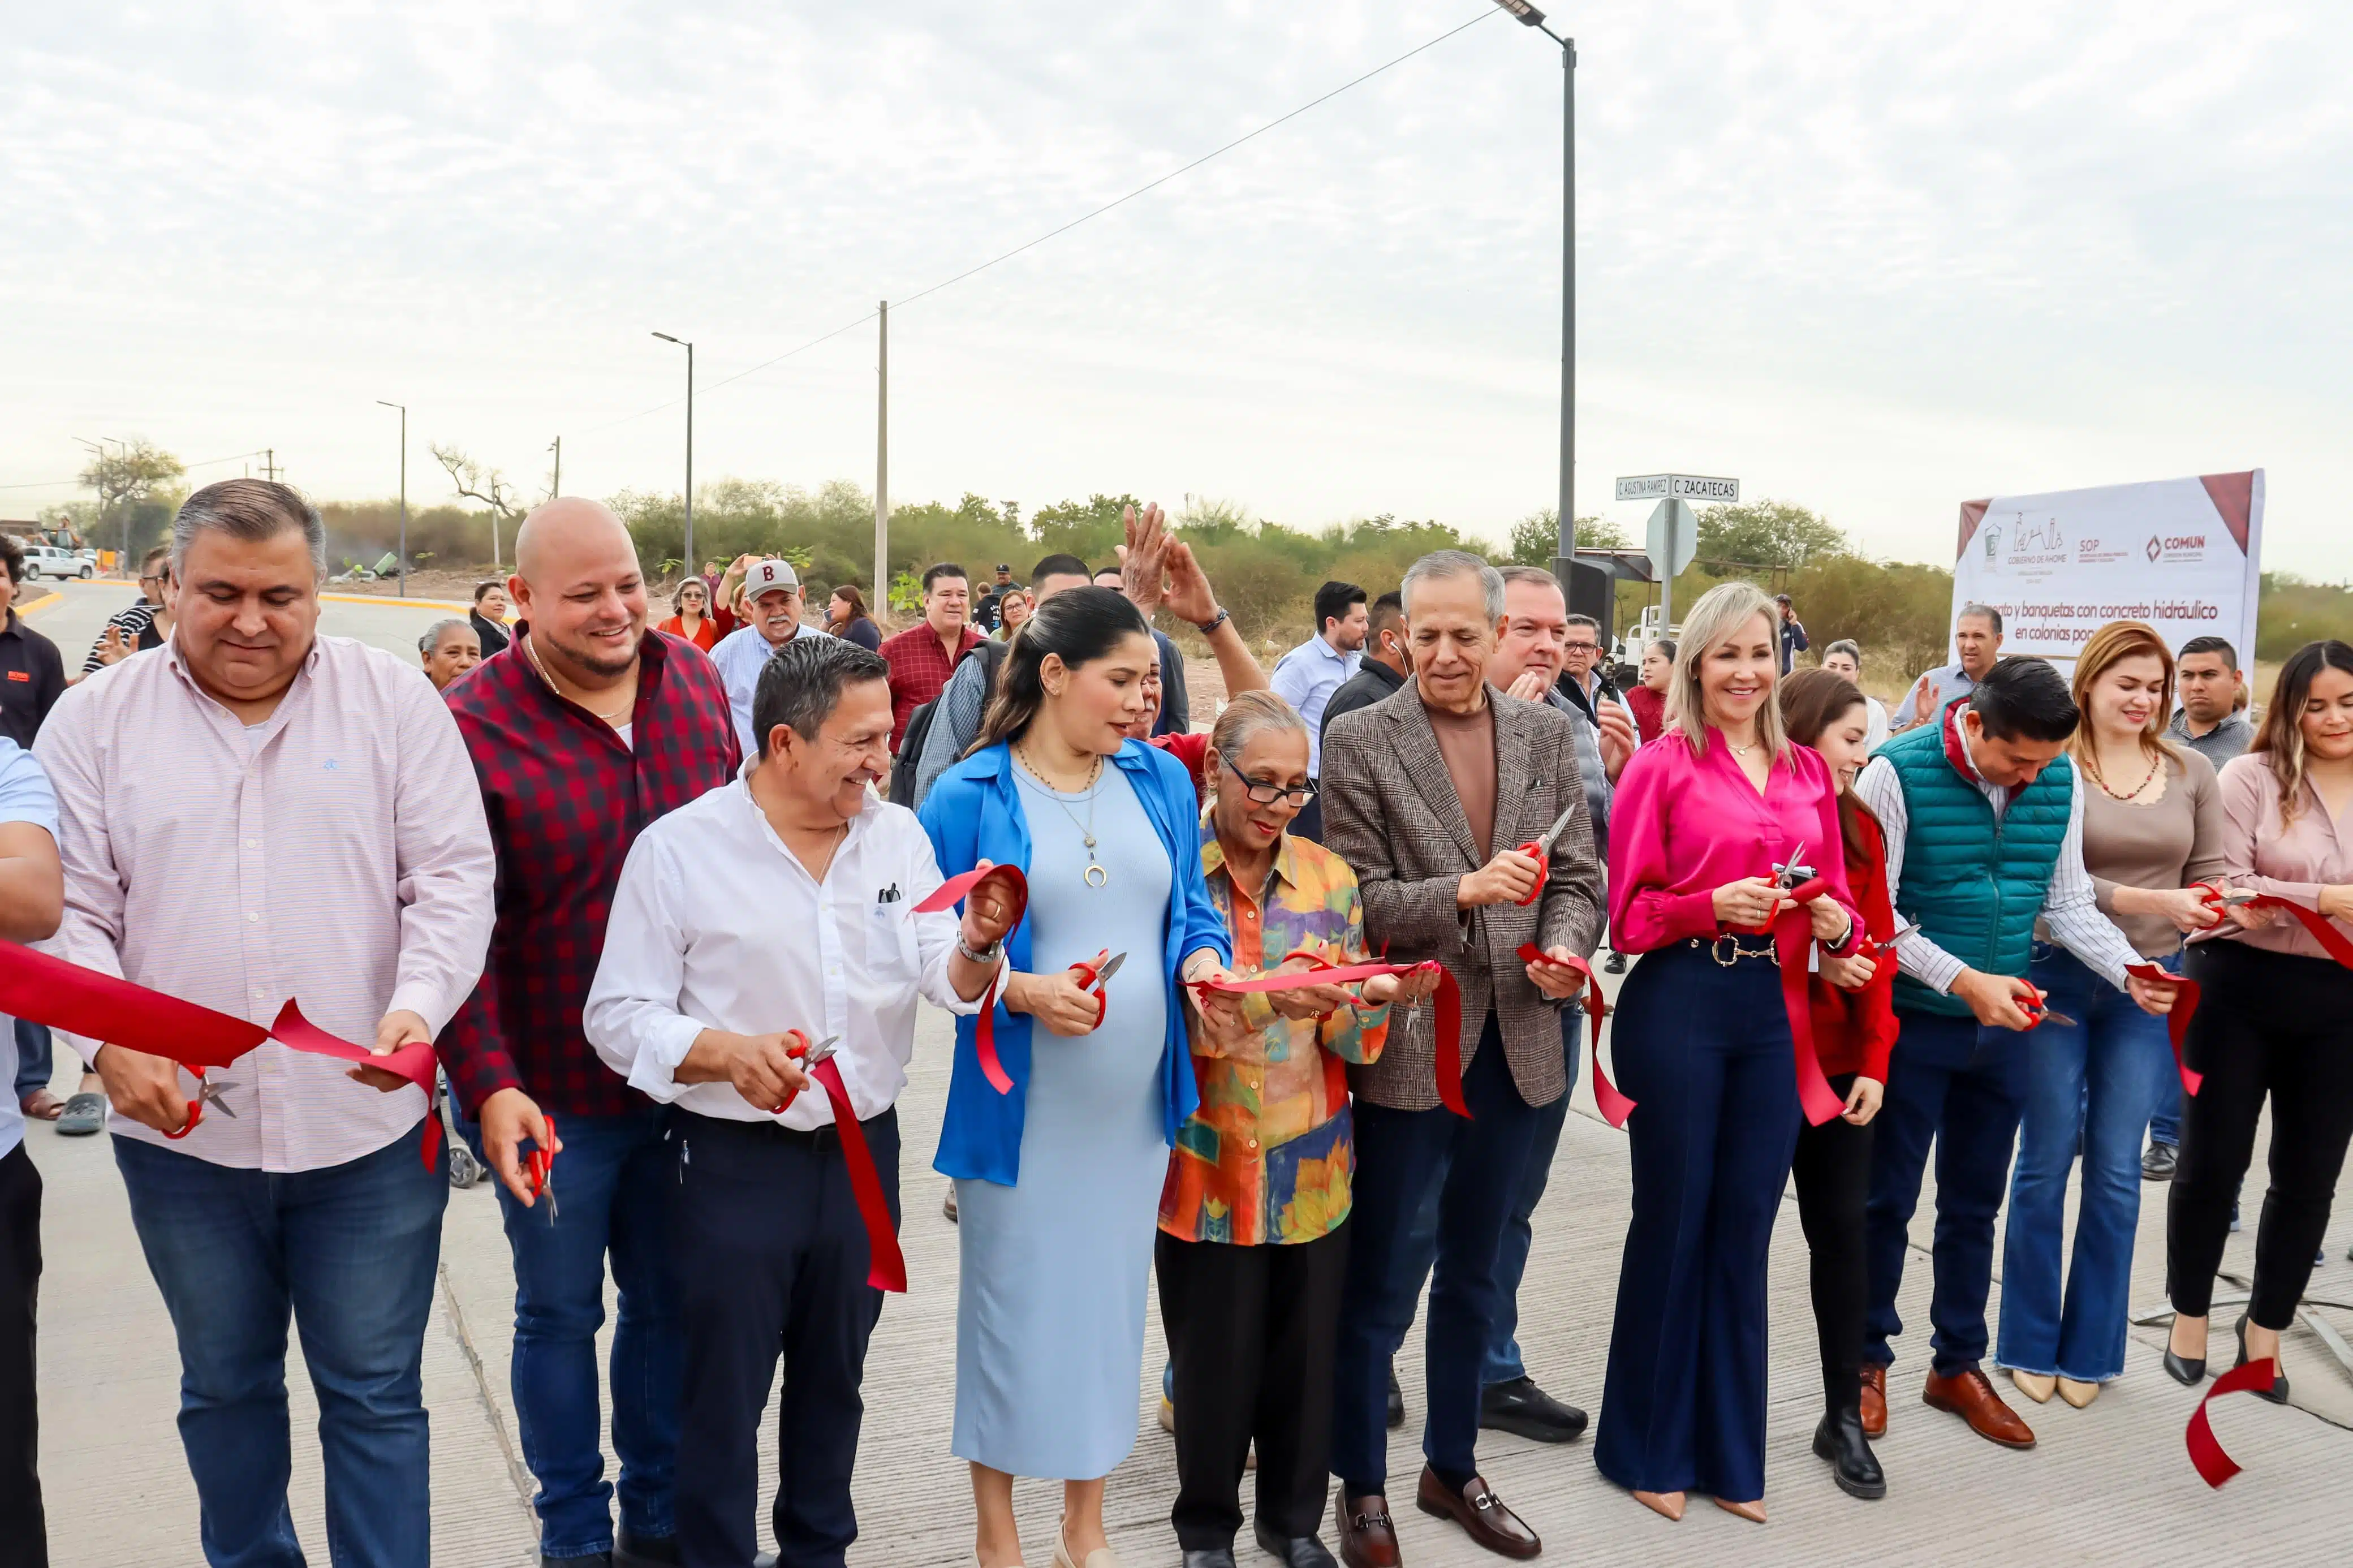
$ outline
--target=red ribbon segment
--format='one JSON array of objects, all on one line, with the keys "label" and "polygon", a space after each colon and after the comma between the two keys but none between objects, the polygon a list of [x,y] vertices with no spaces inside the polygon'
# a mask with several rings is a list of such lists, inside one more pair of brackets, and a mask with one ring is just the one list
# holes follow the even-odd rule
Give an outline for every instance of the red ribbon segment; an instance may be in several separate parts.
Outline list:
[{"label": "red ribbon segment", "polygon": [[840,1074],[837,1060],[828,1057],[809,1071],[825,1090],[830,1103],[854,1196],[870,1244],[869,1286],[881,1290],[901,1293],[907,1291],[906,1266],[873,1157]]},{"label": "red ribbon segment", "polygon": [[1377,961],[1335,967],[1312,953],[1295,952],[1290,956],[1305,958],[1317,966],[1306,973],[1268,973],[1244,979],[1192,983],[1195,990],[1228,994],[1265,993],[1326,984],[1345,984],[1385,976],[1435,972],[1438,976],[1434,1018],[1435,1086],[1442,1105],[1451,1112],[1467,1120],[1472,1116],[1461,1092],[1462,1069],[1460,1045],[1461,1005],[1460,987],[1451,973],[1435,960],[1406,964]]},{"label": "red ribbon segment", "polygon": [[2272,1357],[2248,1363],[2219,1375],[2194,1409],[2186,1427],[2185,1441],[2191,1462],[2210,1488],[2218,1488],[2242,1470],[2224,1449],[2212,1431],[2207,1408],[2212,1400],[2230,1394],[2271,1388],[2275,1379],[2276,1366]]},{"label": "red ribbon segment", "polygon": [[1817,878],[1790,891],[1788,895],[1798,907],[1783,910],[1774,923],[1774,940],[1778,960],[1785,1010],[1792,1035],[1795,1073],[1799,1101],[1810,1124],[1819,1126],[1843,1113],[1846,1102],[1830,1086],[1820,1066],[1814,1043],[1810,1019],[1809,960],[1813,941],[1810,915],[1804,904],[1829,892],[1827,881]]},{"label": "red ribbon segment", "polygon": [[[932,913],[950,909],[989,876],[1001,876],[1008,879],[1015,904],[1013,926],[1018,928],[1026,913],[1027,878],[1018,866],[1002,864],[977,868],[946,879],[936,890],[914,906],[915,913]],[[982,999],[976,1023],[976,1052],[981,1071],[991,1087],[1001,1095],[1010,1093],[1014,1083],[1001,1062],[996,1045],[994,1020],[1007,971],[1002,964]]]},{"label": "red ribbon segment", "polygon": [[[327,1056],[392,1072],[425,1090],[428,1102],[421,1153],[428,1169],[436,1164],[442,1131],[436,1101],[436,1055],[430,1042],[416,1042],[383,1056],[318,1028],[303,1016],[297,1003],[290,998],[270,1027],[265,1027],[16,944],[0,942],[0,1011],[92,1040],[174,1060],[189,1069],[227,1068],[269,1037],[307,1053]],[[190,1127],[199,1113],[192,1101]]]},{"label": "red ribbon segment", "polygon": [[2196,981],[2174,974],[2149,962],[2128,966],[2127,973],[2147,982],[2168,984],[2178,987],[2175,1003],[2168,1016],[2168,1037],[2181,1086],[2186,1095],[2196,1096],[2202,1083],[2202,1075],[2187,1065],[2183,1048],[2187,1032],[2201,999],[2201,988]]},{"label": "red ribbon segment", "polygon": [[[2195,981],[2165,971],[2151,963],[2133,965],[2128,973],[2146,981],[2160,982],[2179,986],[2175,1005],[2168,1015],[2168,1035],[2184,1091],[2192,1096],[2198,1094],[2203,1075],[2188,1067],[2183,1051],[2187,1034],[2201,1001],[2201,989]],[[2297,921],[2339,965],[2353,971],[2353,945],[2328,919],[2309,907],[2285,898],[2266,894],[2249,899],[2241,908],[2285,911]],[[2221,915],[2225,909],[2221,889],[2202,882],[2190,885],[2204,891],[2209,906]]]},{"label": "red ribbon segment", "polygon": [[1526,963],[1562,963],[1584,976],[1586,984],[1577,1000],[1590,1021],[1590,1078],[1597,1106],[1608,1125],[1621,1130],[1638,1103],[1620,1091],[1601,1065],[1600,1053],[1604,1020],[1610,1010],[1588,963],[1573,954],[1565,961],[1553,959],[1532,942],[1521,944],[1516,955]]}]

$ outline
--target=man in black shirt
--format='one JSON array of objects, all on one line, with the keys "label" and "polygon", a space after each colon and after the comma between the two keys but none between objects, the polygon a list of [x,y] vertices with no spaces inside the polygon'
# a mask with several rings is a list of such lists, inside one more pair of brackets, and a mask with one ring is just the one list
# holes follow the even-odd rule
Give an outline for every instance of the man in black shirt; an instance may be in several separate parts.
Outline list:
[{"label": "man in black shirt", "polygon": [[1400,595],[1393,591],[1380,595],[1370,605],[1366,639],[1357,673],[1335,689],[1326,704],[1321,724],[1327,730],[1334,717],[1377,703],[1399,689],[1411,673]]},{"label": "man in black shirt", "polygon": [[13,537],[0,536],[0,569],[5,569],[7,597],[5,626],[0,626],[0,732],[16,741],[19,747],[29,752],[41,723],[66,687],[61,657],[54,643],[25,625],[13,607],[17,584],[22,581],[23,546]]}]

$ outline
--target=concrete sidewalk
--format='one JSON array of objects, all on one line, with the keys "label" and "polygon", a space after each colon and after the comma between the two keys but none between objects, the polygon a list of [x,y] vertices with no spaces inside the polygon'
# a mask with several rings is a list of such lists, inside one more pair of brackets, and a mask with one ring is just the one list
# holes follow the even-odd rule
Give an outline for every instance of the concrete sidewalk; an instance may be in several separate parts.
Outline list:
[{"label": "concrete sidewalk", "polygon": [[[2031,1454],[1998,1450],[1916,1401],[1926,1362],[1927,1258],[1916,1253],[1903,1307],[1915,1330],[1900,1343],[1889,1436],[1877,1446],[1892,1481],[1887,1500],[1865,1505],[1839,1494],[1808,1448],[1820,1399],[1802,1235],[1788,1204],[1774,1246],[1768,1526],[1754,1527],[1700,1503],[1676,1525],[1650,1514],[1597,1475],[1586,1442],[1556,1449],[1490,1433],[1481,1458],[1498,1491],[1546,1538],[1546,1560],[1773,1563],[2342,1563],[2353,1548],[2353,1434],[2308,1412],[2234,1397],[2215,1405],[2215,1429],[2248,1472],[2217,1493],[2200,1483],[2183,1453],[2182,1428],[2196,1401],[2159,1369],[2160,1331],[2135,1331],[2127,1373],[2088,1410],[2031,1405],[2000,1384],[2042,1439]],[[43,1470],[58,1568],[199,1563],[195,1503],[174,1427],[177,1363],[169,1324],[140,1254],[105,1139],[67,1141],[37,1125],[27,1142],[46,1180],[48,1272],[42,1300]],[[947,1078],[946,1020],[926,1011],[904,1117],[904,1237],[913,1289],[887,1305],[868,1365],[867,1414],[856,1490],[864,1536],[849,1558],[862,1568],[945,1568],[971,1563],[971,1506],[965,1468],[950,1457],[957,1233],[939,1213],[944,1182],[928,1170]],[[459,1568],[535,1563],[535,1535],[508,1388],[512,1283],[494,1197],[481,1188],[450,1194],[440,1296],[426,1343],[425,1392],[434,1417],[434,1561]],[[1622,1138],[1594,1119],[1581,1089],[1537,1224],[1520,1332],[1528,1364],[1551,1392],[1598,1407],[1630,1195]],[[1178,1554],[1166,1519],[1176,1490],[1171,1445],[1152,1421],[1162,1341],[1154,1326],[1139,1379],[1137,1445],[1108,1489],[1114,1545],[1129,1568],[1175,1563]],[[1495,1561],[1409,1506],[1422,1410],[1417,1336],[1399,1357],[1413,1420],[1391,1439],[1391,1471],[1407,1560],[1417,1568],[1465,1568]],[[312,1563],[327,1563],[314,1408],[298,1352],[288,1369],[295,1435],[294,1516]],[[2353,1421],[2353,1389],[2308,1333],[2298,1331],[2285,1352],[2300,1396]],[[2162,1188],[2145,1187],[2135,1301],[2162,1298]],[[1032,1568],[1050,1563],[1059,1488],[1028,1481],[1018,1491]],[[2353,1299],[2353,1209],[2342,1204],[2315,1292]],[[2225,1266],[2243,1270],[2251,1258],[2253,1211]],[[1925,1248],[1933,1221],[1925,1201],[1914,1240]],[[775,1478],[774,1431],[765,1441],[766,1487]],[[1244,1531],[1239,1561],[1262,1563]]]}]

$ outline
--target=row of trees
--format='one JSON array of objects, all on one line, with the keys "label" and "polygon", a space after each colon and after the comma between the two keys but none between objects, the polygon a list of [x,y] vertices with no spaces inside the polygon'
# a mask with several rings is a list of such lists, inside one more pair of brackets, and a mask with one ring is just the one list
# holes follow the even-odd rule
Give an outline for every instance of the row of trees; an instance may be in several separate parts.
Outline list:
[{"label": "row of trees", "polygon": [[[1816,641],[1852,637],[1865,647],[1873,685],[1895,689],[1945,656],[1952,581],[1944,568],[1869,559],[1833,521],[1798,503],[1767,500],[1700,509],[1697,558],[1675,584],[1676,603],[1687,605],[1715,582],[1743,575],[1791,595]],[[1409,521],[1387,514],[1310,531],[1260,518],[1228,501],[1198,500],[1177,521],[1238,621],[1268,648],[1285,647],[1311,633],[1313,591],[1327,578],[1354,582],[1377,594],[1394,586],[1415,556],[1443,547],[1493,553],[1493,544],[1436,520]],[[1132,494],[1092,494],[1033,510],[967,493],[953,504],[930,501],[895,506],[890,525],[890,603],[909,610],[914,575],[934,561],[956,561],[981,580],[1003,561],[1021,578],[1042,554],[1070,553],[1098,566],[1114,564],[1123,509],[1143,503]],[[723,562],[748,552],[792,558],[819,595],[838,583],[873,588],[873,508],[870,493],[848,480],[809,490],[767,480],[721,479],[697,487],[695,514],[697,554]],[[470,569],[510,559],[514,528],[550,486],[529,494],[453,445],[431,445],[455,499],[411,509],[407,531],[412,564]],[[134,551],[160,538],[188,487],[179,459],[141,439],[95,458],[82,478],[99,500],[52,510],[102,545],[113,545],[127,517]],[[2353,590],[2266,573],[2257,658],[2271,659],[2316,637],[2353,637]],[[609,500],[630,530],[648,571],[667,581],[684,571],[683,500],[676,492],[625,490]],[[321,503],[337,563],[373,561],[397,545],[400,509],[389,500]],[[1556,513],[1548,508],[1522,518],[1509,531],[1509,559],[1548,566],[1556,544]],[[1601,518],[1577,520],[1582,548],[1634,548],[1623,528]],[[1626,627],[1657,595],[1653,584],[1620,584],[1617,618]]]}]

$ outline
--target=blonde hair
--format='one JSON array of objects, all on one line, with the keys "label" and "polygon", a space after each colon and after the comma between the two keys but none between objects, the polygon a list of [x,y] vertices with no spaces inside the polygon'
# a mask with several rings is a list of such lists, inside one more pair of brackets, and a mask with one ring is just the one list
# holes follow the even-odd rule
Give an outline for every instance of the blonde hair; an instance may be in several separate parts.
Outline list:
[{"label": "blonde hair", "polygon": [[2091,688],[2102,675],[2124,659],[2148,655],[2159,659],[2162,670],[2161,700],[2144,724],[2138,738],[2141,748],[2152,763],[2183,761],[2181,750],[2167,737],[2166,729],[2173,710],[2175,689],[2175,660],[2170,649],[2153,627],[2141,621],[2115,621],[2101,626],[2089,637],[2077,656],[2072,680],[2072,700],[2083,717],[2068,743],[2069,753],[2080,764],[2088,763],[2096,778],[2097,769],[2089,697]]},{"label": "blonde hair", "polygon": [[[1778,637],[1777,602],[1752,583],[1732,580],[1711,589],[1694,604],[1683,623],[1676,642],[1677,651],[1664,710],[1664,723],[1679,731],[1694,755],[1704,755],[1708,743],[1700,670],[1709,652],[1761,616],[1767,620],[1769,635]],[[1790,757],[1778,696],[1779,664],[1778,649],[1771,667],[1775,689],[1757,710],[1757,737],[1775,759]]]}]

